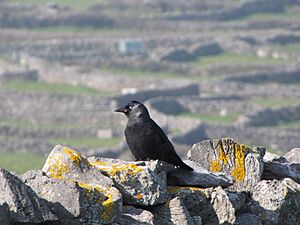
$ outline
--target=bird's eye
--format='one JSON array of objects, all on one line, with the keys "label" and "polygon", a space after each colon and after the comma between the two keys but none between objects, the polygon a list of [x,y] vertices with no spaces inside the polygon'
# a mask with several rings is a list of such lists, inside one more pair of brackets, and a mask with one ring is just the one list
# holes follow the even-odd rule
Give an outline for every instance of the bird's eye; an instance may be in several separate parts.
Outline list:
[{"label": "bird's eye", "polygon": [[133,107],[132,105],[129,105],[128,109],[129,108],[130,111]]}]

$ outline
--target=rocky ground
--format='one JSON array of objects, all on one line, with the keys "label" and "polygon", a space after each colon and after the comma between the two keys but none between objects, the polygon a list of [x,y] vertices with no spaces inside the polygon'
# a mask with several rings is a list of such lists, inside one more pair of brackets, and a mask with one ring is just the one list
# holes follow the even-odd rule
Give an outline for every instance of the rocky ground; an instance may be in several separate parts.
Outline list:
[{"label": "rocky ground", "polygon": [[[300,99],[299,47],[300,43],[300,11],[299,2],[295,0],[285,1],[254,0],[244,1],[190,1],[186,4],[179,1],[152,1],[102,1],[90,0],[85,3],[71,4],[54,0],[51,4],[44,4],[39,1],[0,1],[0,58],[0,136],[1,152],[39,152],[47,155],[49,150],[58,143],[79,149],[87,156],[94,155],[126,159],[132,158],[122,137],[126,119],[120,115],[116,115],[112,112],[117,106],[125,104],[128,100],[135,99],[145,102],[152,116],[168,134],[181,156],[185,156],[191,145],[199,140],[209,138],[232,137],[251,146],[265,145],[268,150],[282,155],[293,148],[299,147],[300,125],[299,111]],[[123,53],[118,47],[121,40],[132,41],[142,44],[137,51]]]},{"label": "rocky ground", "polygon": [[188,154],[187,164],[194,168],[194,172],[181,170],[169,164],[159,161],[145,161],[133,162],[117,159],[94,157],[87,158],[81,154],[67,147],[59,145],[55,147],[49,155],[42,170],[32,170],[22,175],[18,176],[9,172],[0,168],[0,221],[2,225],[17,224],[66,224],[70,225],[97,224],[144,225],[157,224],[190,225],[238,224],[253,225],[262,224],[273,225],[278,224],[294,225],[298,224],[300,216],[300,183],[300,149],[293,149],[283,157],[266,152],[264,147],[250,148],[229,138],[202,141],[193,145]]}]

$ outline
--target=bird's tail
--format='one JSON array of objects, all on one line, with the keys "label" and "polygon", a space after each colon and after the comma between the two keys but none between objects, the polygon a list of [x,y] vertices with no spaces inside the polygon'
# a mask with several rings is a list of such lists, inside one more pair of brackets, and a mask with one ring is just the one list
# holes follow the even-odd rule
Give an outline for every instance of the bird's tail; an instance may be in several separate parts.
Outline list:
[{"label": "bird's tail", "polygon": [[180,166],[180,168],[188,171],[194,171],[194,169],[189,166],[183,162],[182,162]]}]

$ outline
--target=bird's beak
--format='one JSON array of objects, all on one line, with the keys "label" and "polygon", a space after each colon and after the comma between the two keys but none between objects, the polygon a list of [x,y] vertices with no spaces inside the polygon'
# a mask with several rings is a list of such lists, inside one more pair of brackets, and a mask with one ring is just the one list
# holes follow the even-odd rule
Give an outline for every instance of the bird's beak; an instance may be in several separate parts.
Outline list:
[{"label": "bird's beak", "polygon": [[120,108],[113,111],[118,112],[119,112],[127,114],[126,113],[129,111],[125,108]]}]

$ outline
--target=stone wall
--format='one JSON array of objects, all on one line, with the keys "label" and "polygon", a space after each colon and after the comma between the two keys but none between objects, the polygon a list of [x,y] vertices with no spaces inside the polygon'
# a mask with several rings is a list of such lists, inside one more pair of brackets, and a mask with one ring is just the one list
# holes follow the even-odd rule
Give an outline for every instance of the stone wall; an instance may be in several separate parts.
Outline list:
[{"label": "stone wall", "polygon": [[273,158],[264,157],[270,155],[264,147],[250,148],[229,138],[205,140],[195,144],[189,152],[187,162],[195,171],[186,171],[175,166],[159,160],[133,162],[116,159],[95,157],[87,158],[78,152],[67,147],[58,145],[51,151],[42,169],[35,171],[29,171],[19,176],[0,168],[0,219],[1,225],[20,224],[76,224],[86,225],[93,224],[105,224],[128,225],[137,224],[160,225],[239,224],[252,225],[257,224],[280,225],[297,225],[300,214],[300,208],[295,206],[300,204],[300,173],[299,161],[295,160],[299,157],[299,149],[292,150],[287,158],[274,155]]},{"label": "stone wall", "polygon": [[239,117],[236,123],[237,126],[243,127],[270,126],[274,126],[279,125],[282,123],[286,123],[295,121],[300,120],[300,105],[293,105],[293,106],[277,108],[275,109],[269,109],[269,108],[256,111]]}]

